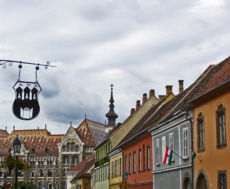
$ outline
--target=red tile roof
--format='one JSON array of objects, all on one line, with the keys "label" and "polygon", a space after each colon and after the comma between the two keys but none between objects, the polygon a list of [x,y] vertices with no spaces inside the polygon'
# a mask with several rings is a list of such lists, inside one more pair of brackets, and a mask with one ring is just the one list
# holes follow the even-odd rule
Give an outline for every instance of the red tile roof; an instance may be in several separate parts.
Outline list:
[{"label": "red tile roof", "polygon": [[89,175],[89,173],[88,172],[90,168],[94,165],[95,161],[95,154],[93,154],[91,155],[84,160],[80,162],[80,163],[69,169],[70,172],[76,172],[77,174],[72,180],[72,181],[77,178],[84,177],[86,176],[87,178]]},{"label": "red tile roof", "polygon": [[192,101],[193,101],[210,92],[226,83],[230,82],[230,57],[229,57],[215,66],[214,64],[210,72],[207,76],[205,81],[204,81],[202,86],[199,91],[194,97],[189,100]]},{"label": "red tile roof", "polygon": [[0,129],[0,138],[2,136],[6,136],[10,134],[6,131],[8,130],[4,130]]},{"label": "red tile roof", "polygon": [[9,153],[12,148],[13,142],[17,135],[21,141],[21,142],[29,152],[31,154],[49,154],[55,155],[53,154],[58,154],[58,144],[60,141],[63,135],[52,135],[45,129],[40,130],[36,129],[34,130],[15,130],[11,132],[8,136],[0,137],[0,153],[1,155],[6,154],[4,155],[9,154]]},{"label": "red tile roof", "polygon": [[94,147],[98,145],[103,140],[106,135],[105,128],[106,130],[106,126],[103,124],[86,119],[76,128],[76,131],[80,138],[85,144],[85,146],[92,147]]}]

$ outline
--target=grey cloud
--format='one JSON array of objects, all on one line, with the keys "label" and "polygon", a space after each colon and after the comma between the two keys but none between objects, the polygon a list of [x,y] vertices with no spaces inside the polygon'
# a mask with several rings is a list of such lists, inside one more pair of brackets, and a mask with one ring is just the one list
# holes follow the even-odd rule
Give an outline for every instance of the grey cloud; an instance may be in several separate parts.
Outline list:
[{"label": "grey cloud", "polygon": [[[194,11],[198,1],[176,1],[168,0],[164,1],[140,0],[112,0],[104,1],[96,0],[92,2],[91,0],[77,1],[71,0],[67,2],[61,1],[24,1],[16,2],[0,1],[0,21],[5,24],[0,29],[0,57],[19,60],[44,62],[48,60],[57,65],[56,68],[45,71],[39,70],[39,82],[43,90],[40,96],[41,114],[30,124],[38,126],[46,121],[56,125],[62,125],[70,121],[77,122],[83,119],[85,114],[91,119],[104,122],[105,114],[108,110],[109,90],[109,83],[115,83],[115,101],[116,111],[119,115],[119,121],[123,121],[129,113],[131,107],[135,107],[135,101],[141,98],[144,92],[148,92],[150,88],[154,88],[157,94],[165,94],[165,85],[171,83],[176,86],[178,79],[184,79],[187,86],[210,64],[214,64],[229,56],[230,47],[228,22],[229,14],[229,2],[222,7],[211,7],[210,11],[201,7]],[[12,118],[11,105],[10,100],[14,98],[12,86],[17,79],[18,69],[15,67],[0,71],[0,80],[2,104],[4,114],[1,118],[3,122],[16,123],[23,127],[25,123]],[[34,72],[25,70],[22,75],[29,80],[34,78]]]}]

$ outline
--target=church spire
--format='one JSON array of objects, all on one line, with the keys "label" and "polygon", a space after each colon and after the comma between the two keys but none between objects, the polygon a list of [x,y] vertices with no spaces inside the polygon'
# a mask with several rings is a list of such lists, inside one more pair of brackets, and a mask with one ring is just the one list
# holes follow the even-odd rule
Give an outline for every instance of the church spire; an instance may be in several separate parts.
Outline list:
[{"label": "church spire", "polygon": [[106,115],[106,116],[108,119],[107,127],[108,126],[115,126],[116,124],[116,120],[118,117],[119,116],[115,113],[114,109],[115,105],[114,107],[113,91],[113,86],[115,85],[111,84],[110,87],[111,85],[111,96],[109,101],[110,103],[109,107],[110,107],[109,111]]}]

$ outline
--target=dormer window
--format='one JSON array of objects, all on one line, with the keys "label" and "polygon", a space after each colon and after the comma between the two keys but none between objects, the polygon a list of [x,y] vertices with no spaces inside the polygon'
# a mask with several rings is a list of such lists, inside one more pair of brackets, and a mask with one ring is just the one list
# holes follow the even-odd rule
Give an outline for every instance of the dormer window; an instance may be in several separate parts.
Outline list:
[{"label": "dormer window", "polygon": [[48,148],[45,148],[45,149],[46,154],[49,150]]},{"label": "dormer window", "polygon": [[35,152],[35,148],[32,148],[31,152],[32,150],[33,154]]}]

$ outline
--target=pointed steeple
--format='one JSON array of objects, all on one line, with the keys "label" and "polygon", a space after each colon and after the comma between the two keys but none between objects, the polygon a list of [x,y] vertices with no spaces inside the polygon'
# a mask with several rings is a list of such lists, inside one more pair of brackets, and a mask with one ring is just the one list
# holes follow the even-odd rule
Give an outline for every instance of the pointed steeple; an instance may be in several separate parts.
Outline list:
[{"label": "pointed steeple", "polygon": [[114,109],[115,105],[114,107],[113,91],[113,86],[115,85],[111,84],[110,87],[111,85],[111,96],[109,101],[110,103],[109,107],[110,107],[109,111],[106,115],[106,116],[108,119],[107,127],[108,126],[115,126],[116,124],[116,120],[118,117],[119,116],[115,113]]}]

